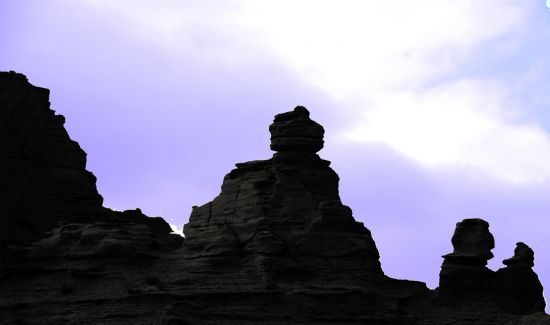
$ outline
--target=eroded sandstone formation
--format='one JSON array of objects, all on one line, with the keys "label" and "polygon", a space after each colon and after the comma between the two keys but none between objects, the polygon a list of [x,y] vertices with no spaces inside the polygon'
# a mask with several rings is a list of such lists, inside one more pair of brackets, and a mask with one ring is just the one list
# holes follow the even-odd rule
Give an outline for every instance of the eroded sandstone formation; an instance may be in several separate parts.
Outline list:
[{"label": "eroded sandstone formation", "polygon": [[493,235],[489,232],[489,224],[485,221],[481,219],[465,219],[457,224],[452,239],[454,252],[443,256],[445,258],[440,274],[440,284],[439,289],[442,294],[448,294],[457,295],[461,294],[482,293],[488,291],[487,287],[490,280],[493,276],[493,272],[486,267],[487,261],[493,257],[491,250],[495,247]]},{"label": "eroded sandstone formation", "polygon": [[387,325],[504,324],[550,324],[550,319],[543,311],[542,286],[533,270],[534,252],[523,243],[519,243],[513,258],[505,260],[506,267],[496,272],[485,267],[495,243],[486,222],[479,219],[467,219],[459,223],[452,240],[455,252],[446,255],[441,272],[441,286],[433,292],[420,282],[392,279],[384,275],[375,243],[368,228],[353,218],[351,209],[343,204],[338,192],[338,176],[317,153],[323,146],[324,128],[311,119],[306,108],[299,106],[292,111],[277,115],[270,127],[273,156],[269,159],[240,163],[224,178],[220,194],[209,203],[193,208],[189,222],[184,229],[186,239],[170,234],[170,228],[163,219],[146,217],[139,209],[121,212],[105,208],[95,186],[95,177],[85,169],[86,157],[76,142],[70,139],[63,127],[63,117],[49,110],[48,91],[31,85],[22,74],[0,72],[0,193],[4,209],[0,217],[0,324],[383,324]]},{"label": "eroded sandstone formation", "polygon": [[298,107],[292,111],[277,115],[271,127],[271,148],[276,151],[271,159],[238,164],[236,168],[225,177],[220,195],[211,202],[193,209],[189,222],[184,228],[186,252],[185,258],[196,263],[217,265],[218,270],[224,265],[240,265],[269,285],[298,282],[319,283],[326,285],[347,282],[352,274],[358,283],[383,277],[378,252],[369,230],[353,219],[351,209],[341,203],[338,193],[338,175],[329,167],[330,162],[323,160],[315,153],[323,147],[323,128],[309,118],[309,112],[303,107]]},{"label": "eroded sandstone formation", "polygon": [[[2,212],[0,223],[0,276],[13,268],[18,268],[20,263],[28,262],[38,269],[65,268],[74,261],[94,257],[111,259],[123,257],[127,258],[135,254],[147,255],[181,246],[182,238],[170,234],[170,226],[161,218],[149,218],[138,210],[121,212],[113,211],[102,206],[103,199],[96,189],[96,177],[86,169],[86,154],[75,141],[71,140],[63,126],[65,119],[50,109],[49,90],[31,85],[24,75],[13,72],[1,72],[0,77],[0,195],[2,199]],[[103,268],[98,261],[92,268],[97,269]]]},{"label": "eroded sandstone formation", "polygon": [[494,256],[491,251],[495,247],[493,235],[489,232],[489,224],[481,219],[465,219],[457,224],[452,240],[454,252],[443,256],[444,260],[440,274],[440,285],[438,289],[439,293],[446,298],[450,298],[455,303],[459,304],[472,299],[472,297],[481,297],[495,300],[501,309],[511,313],[526,314],[537,312],[543,312],[545,308],[545,303],[543,295],[543,288],[536,274],[532,269],[534,265],[534,251],[523,242],[518,242],[514,252],[514,256],[502,262],[507,266],[495,272],[486,267],[487,261]]},{"label": "eroded sandstone formation", "polygon": [[507,266],[498,270],[495,275],[495,288],[499,303],[503,309],[513,313],[526,314],[544,310],[546,306],[543,295],[543,288],[536,273],[531,269],[534,265],[534,253],[532,249],[522,242],[518,242],[514,252],[514,256],[502,262]]}]

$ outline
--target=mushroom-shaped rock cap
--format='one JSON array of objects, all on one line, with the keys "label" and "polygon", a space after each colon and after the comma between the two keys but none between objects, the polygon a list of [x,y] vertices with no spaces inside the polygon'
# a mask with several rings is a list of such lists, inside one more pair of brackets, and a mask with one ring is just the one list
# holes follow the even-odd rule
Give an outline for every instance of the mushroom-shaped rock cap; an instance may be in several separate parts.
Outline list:
[{"label": "mushroom-shaped rock cap", "polygon": [[282,113],[275,116],[274,121],[269,128],[271,135],[271,142],[270,149],[280,152],[285,151],[299,151],[311,153],[315,153],[323,148],[324,140],[323,142],[324,129],[321,125],[310,119],[308,110],[302,106],[297,106],[293,111]]},{"label": "mushroom-shaped rock cap", "polygon": [[445,256],[446,257],[472,258],[484,261],[491,259],[494,255],[490,252],[494,247],[494,238],[489,231],[489,225],[486,221],[476,218],[471,219],[465,219],[462,221],[457,223],[452,239],[452,241],[454,252]]},{"label": "mushroom-shaped rock cap", "polygon": [[503,264],[510,266],[525,266],[534,267],[534,252],[529,246],[522,242],[518,242],[514,251],[514,256],[510,258],[503,260]]}]

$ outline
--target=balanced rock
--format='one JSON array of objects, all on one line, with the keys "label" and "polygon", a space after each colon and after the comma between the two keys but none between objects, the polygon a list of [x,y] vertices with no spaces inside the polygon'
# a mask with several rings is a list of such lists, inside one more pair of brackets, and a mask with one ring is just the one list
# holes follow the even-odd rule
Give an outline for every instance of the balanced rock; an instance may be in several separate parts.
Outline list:
[{"label": "balanced rock", "polygon": [[518,242],[514,252],[514,256],[502,262],[507,266],[498,270],[495,275],[495,284],[497,300],[502,308],[508,312],[520,314],[526,314],[544,311],[546,305],[543,294],[543,288],[536,273],[531,269],[534,264],[534,253],[532,249],[522,242]]},{"label": "balanced rock", "polygon": [[488,281],[492,278],[493,272],[486,267],[487,261],[493,257],[491,251],[494,247],[494,239],[489,230],[489,225],[485,220],[475,218],[473,219],[465,219],[457,224],[452,239],[454,252],[443,256],[444,260],[440,274],[439,292],[443,294],[467,294],[482,293],[488,291]]},{"label": "balanced rock", "polygon": [[218,270],[238,265],[253,278],[266,285],[282,285],[306,280],[312,283],[343,283],[354,277],[356,281],[370,281],[384,277],[379,260],[379,254],[370,232],[360,223],[355,221],[350,208],[342,204],[338,192],[338,175],[329,167],[330,163],[314,153],[323,147],[323,127],[309,118],[309,112],[304,107],[298,106],[293,111],[276,115],[271,127],[271,149],[278,151],[271,159],[241,163],[224,178],[220,194],[211,202],[193,209],[189,222],[184,228],[186,256],[189,266],[206,269],[214,267]]},{"label": "balanced rock", "polygon": [[489,225],[485,220],[475,218],[473,219],[465,219],[462,221],[457,223],[452,239],[453,249],[453,253],[445,255],[445,259],[456,260],[464,260],[482,263],[480,264],[486,265],[487,261],[494,256],[491,251],[495,247],[494,238],[489,229]]},{"label": "balanced rock", "polygon": [[279,114],[275,116],[273,124],[270,125],[269,130],[271,134],[271,144],[270,146],[272,150],[281,152],[288,151],[298,151],[315,153],[323,148],[323,142],[324,129],[321,125],[310,119],[308,110],[302,106],[298,106],[292,111]]}]

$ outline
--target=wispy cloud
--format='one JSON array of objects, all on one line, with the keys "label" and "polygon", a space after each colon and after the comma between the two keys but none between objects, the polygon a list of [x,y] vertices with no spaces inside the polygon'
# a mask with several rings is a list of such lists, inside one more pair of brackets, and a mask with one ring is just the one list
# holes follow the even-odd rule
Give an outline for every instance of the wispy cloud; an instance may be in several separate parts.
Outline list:
[{"label": "wispy cloud", "polygon": [[451,1],[431,0],[416,2],[402,1],[279,1],[275,4],[267,5],[263,2],[252,1],[239,19],[256,31],[265,46],[271,48],[308,78],[333,94],[364,96],[374,91],[386,90],[398,86],[420,86],[453,72],[468,58],[471,52],[484,43],[509,34],[519,27],[529,8],[524,4],[520,6],[512,1]]},{"label": "wispy cloud", "polygon": [[525,117],[520,106],[507,96],[507,86],[499,82],[465,79],[442,84],[423,91],[414,93],[409,91],[381,94],[374,98],[370,109],[365,111],[349,135],[351,139],[370,142],[382,142],[425,165],[433,167],[462,168],[474,168],[494,177],[514,183],[531,182],[541,182],[550,180],[550,138],[544,130],[534,122],[525,121]]},{"label": "wispy cloud", "polygon": [[484,74],[484,67],[516,50],[521,35],[525,32],[526,19],[535,2],[479,0],[456,1],[428,0],[420,2],[403,1],[252,1],[162,2],[89,0],[93,6],[119,14],[136,26],[135,33],[158,45],[181,50],[206,60],[241,66],[252,60],[279,60],[308,82],[315,85],[343,104],[329,115],[352,112],[356,117],[348,122],[341,136],[348,140],[384,143],[413,159],[428,166],[473,168],[498,178],[515,183],[550,180],[550,139],[544,130],[532,121],[525,122],[523,106],[513,95],[509,82]]}]

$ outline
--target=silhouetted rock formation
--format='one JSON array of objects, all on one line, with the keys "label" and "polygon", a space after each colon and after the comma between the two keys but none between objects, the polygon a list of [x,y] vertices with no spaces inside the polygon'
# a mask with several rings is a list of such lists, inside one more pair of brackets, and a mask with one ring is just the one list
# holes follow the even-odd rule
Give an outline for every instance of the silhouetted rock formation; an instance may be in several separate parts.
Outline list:
[{"label": "silhouetted rock formation", "polygon": [[532,249],[523,242],[518,242],[514,251],[514,256],[508,259],[503,260],[503,264],[510,267],[517,266],[521,266],[534,267],[534,253]]},{"label": "silhouetted rock formation", "polygon": [[323,148],[324,128],[309,118],[309,112],[303,106],[276,116],[271,127],[271,148],[276,151],[271,159],[241,163],[224,178],[220,193],[212,202],[193,208],[189,222],[184,228],[186,239],[170,234],[170,228],[163,219],[146,217],[139,209],[119,212],[102,207],[93,175],[85,170],[85,154],[63,129],[63,118],[49,109],[48,90],[31,86],[22,74],[0,73],[0,196],[5,199],[0,221],[0,324],[362,324],[408,325],[483,324],[487,325],[550,324],[549,316],[543,313],[542,287],[532,269],[534,254],[525,244],[519,244],[514,257],[505,261],[507,267],[494,273],[485,267],[495,243],[486,222],[479,219],[467,219],[459,223],[453,237],[454,252],[445,256],[441,274],[441,287],[435,291],[428,290],[423,283],[389,278],[382,271],[376,246],[369,230],[353,218],[351,209],[342,203],[338,193],[338,175],[316,153]]},{"label": "silhouetted rock formation", "polygon": [[271,149],[278,152],[295,151],[314,153],[319,151],[323,148],[324,140],[323,142],[324,128],[309,118],[309,111],[304,107],[298,106],[292,111],[276,115],[273,124],[270,125],[269,130],[271,134]]},{"label": "silhouetted rock formation", "polygon": [[239,265],[252,276],[254,274],[268,285],[299,281],[326,285],[349,281],[350,276],[358,282],[372,280],[383,276],[379,261],[378,251],[368,229],[353,219],[351,209],[341,204],[338,192],[338,176],[329,166],[330,162],[321,159],[315,154],[323,145],[323,128],[309,118],[309,112],[303,107],[297,107],[294,111],[277,115],[270,127],[272,134],[272,149],[277,150],[272,159],[238,164],[224,179],[221,193],[214,201],[193,209],[189,222],[184,228],[186,253],[185,258],[196,263],[216,265],[216,270]]},{"label": "silhouetted rock formation", "polygon": [[486,221],[479,219],[465,219],[457,224],[452,240],[454,252],[443,256],[445,258],[440,275],[439,293],[457,305],[472,300],[472,296],[483,297],[483,299],[494,299],[501,309],[511,313],[524,314],[544,311],[545,305],[543,294],[543,288],[536,274],[532,269],[534,262],[534,253],[531,248],[519,241],[512,257],[503,261],[506,267],[494,272],[486,267],[487,260],[493,257],[491,251],[494,247],[494,239],[489,230],[489,225]]},{"label": "silhouetted rock formation", "polygon": [[507,266],[498,270],[495,276],[497,298],[499,303],[503,309],[513,313],[526,314],[540,311],[544,311],[545,305],[543,294],[543,288],[536,273],[531,269],[534,265],[534,253],[532,249],[522,242],[518,242],[514,252],[514,256],[502,262]]},{"label": "silhouetted rock formation", "polygon": [[86,218],[81,214],[74,214],[75,209],[101,208],[102,198],[98,193],[96,187],[96,178],[89,172],[85,170],[86,154],[77,143],[71,140],[63,126],[65,118],[49,109],[49,90],[30,85],[24,75],[12,73],[0,73],[0,196],[2,200],[3,215],[0,221],[0,237],[4,243],[23,243],[38,239],[41,233],[55,226],[59,220],[79,219]]},{"label": "silhouetted rock formation", "polygon": [[71,140],[63,126],[65,119],[49,108],[49,90],[31,85],[23,74],[0,72],[0,194],[3,211],[0,220],[0,276],[10,268],[10,261],[16,264],[24,260],[39,259],[33,266],[39,269],[52,263],[58,266],[69,264],[74,260],[96,256],[111,258],[130,257],[137,254],[146,255],[155,251],[172,249],[181,246],[181,237],[170,235],[171,229],[162,218],[149,218],[138,211],[117,212],[102,207],[102,198],[96,190],[96,177],[86,169],[86,155],[77,142]]},{"label": "silhouetted rock formation", "polygon": [[494,239],[492,235],[489,231],[489,225],[486,221],[479,219],[465,219],[461,222],[458,222],[452,238],[454,252],[443,256],[445,260],[440,273],[440,284],[439,289],[441,294],[470,294],[483,293],[488,291],[488,284],[494,273],[486,267],[487,261],[493,257],[491,251],[494,247]]}]

